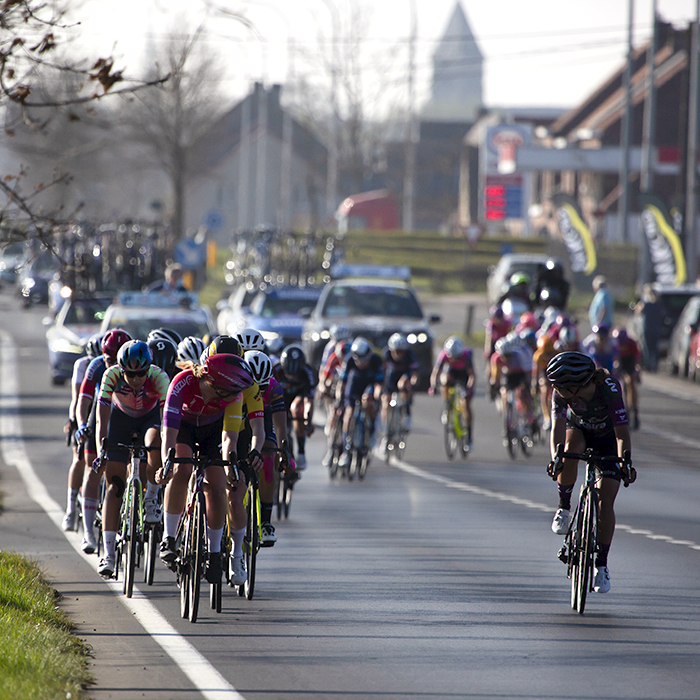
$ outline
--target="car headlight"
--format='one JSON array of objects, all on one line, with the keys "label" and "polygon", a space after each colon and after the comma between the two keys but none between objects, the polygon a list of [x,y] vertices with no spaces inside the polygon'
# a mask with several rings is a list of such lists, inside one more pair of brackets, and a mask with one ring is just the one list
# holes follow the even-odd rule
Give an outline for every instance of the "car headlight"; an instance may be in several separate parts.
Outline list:
[{"label": "car headlight", "polygon": [[33,288],[35,286],[36,282],[33,278],[26,278],[24,282],[24,286],[29,289]]},{"label": "car headlight", "polygon": [[68,339],[60,338],[51,343],[51,350],[58,353],[62,353],[83,354],[83,347],[70,342]]},{"label": "car headlight", "polygon": [[408,333],[407,338],[408,343],[412,345],[419,344],[423,344],[429,341],[430,339],[429,335],[424,332],[417,333]]}]

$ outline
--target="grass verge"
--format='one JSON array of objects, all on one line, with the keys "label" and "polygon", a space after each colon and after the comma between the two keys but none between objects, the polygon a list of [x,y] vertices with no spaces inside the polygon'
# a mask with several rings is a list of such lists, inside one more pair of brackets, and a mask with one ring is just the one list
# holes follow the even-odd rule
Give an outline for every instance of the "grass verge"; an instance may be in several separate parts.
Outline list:
[{"label": "grass verge", "polygon": [[56,593],[44,580],[39,566],[14,553],[0,551],[0,699],[30,699],[84,698],[84,688],[94,680],[87,669],[87,646],[72,633],[73,625],[64,613],[56,606]]}]

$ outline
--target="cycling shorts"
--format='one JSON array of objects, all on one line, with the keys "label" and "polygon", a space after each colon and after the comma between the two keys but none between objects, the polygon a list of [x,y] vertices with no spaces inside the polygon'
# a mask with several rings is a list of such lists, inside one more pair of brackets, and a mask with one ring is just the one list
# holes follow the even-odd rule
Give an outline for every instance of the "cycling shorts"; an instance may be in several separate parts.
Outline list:
[{"label": "cycling shorts", "polygon": [[[609,431],[602,433],[591,431],[571,423],[567,421],[567,429],[577,430],[584,437],[586,448],[591,448],[598,454],[602,456],[618,456],[616,437],[614,431]],[[613,479],[619,482],[623,479],[619,464],[613,463],[605,463],[596,467],[596,479],[609,478]]]},{"label": "cycling shorts", "polygon": [[620,372],[624,374],[633,375],[635,374],[635,358],[632,356],[625,356],[623,357],[619,357],[619,364]]},{"label": "cycling shorts", "polygon": [[383,393],[392,393],[398,391],[398,384],[402,377],[406,376],[410,378],[412,372],[400,368],[392,367],[387,370],[385,377],[383,389]]},{"label": "cycling shorts", "polygon": [[441,383],[446,386],[454,386],[459,383],[465,387],[467,397],[471,398],[473,394],[473,389],[467,386],[469,378],[469,375],[467,371],[462,369],[453,369],[448,366],[446,366],[441,375]]},{"label": "cycling shorts", "polygon": [[161,422],[159,405],[155,407],[143,416],[135,417],[129,416],[116,407],[112,405],[108,429],[108,445],[107,456],[108,460],[126,464],[129,460],[129,453],[126,448],[116,447],[118,443],[130,445],[132,437],[136,432],[139,436],[142,443],[146,431],[152,428],[160,428]]},{"label": "cycling shorts", "polygon": [[523,372],[515,372],[504,375],[503,380],[504,387],[508,390],[514,390],[522,385],[529,388],[530,382],[530,377],[529,373]]},{"label": "cycling shorts", "polygon": [[224,416],[222,415],[219,419],[212,423],[201,426],[196,426],[183,421],[181,422],[176,441],[177,444],[185,444],[195,453],[198,444],[200,453],[212,458],[221,459],[221,446]]}]

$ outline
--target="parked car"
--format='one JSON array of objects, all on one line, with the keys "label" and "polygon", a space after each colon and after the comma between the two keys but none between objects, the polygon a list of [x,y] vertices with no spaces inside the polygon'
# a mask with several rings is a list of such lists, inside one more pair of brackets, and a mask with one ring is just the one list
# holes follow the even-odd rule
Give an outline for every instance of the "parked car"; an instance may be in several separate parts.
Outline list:
[{"label": "parked car", "polygon": [[34,304],[49,304],[49,284],[57,275],[57,262],[51,251],[45,250],[27,264],[19,268],[17,281],[18,291],[23,308],[27,308]]},{"label": "parked car", "polygon": [[258,286],[249,281],[238,286],[234,292],[225,300],[220,301],[217,305],[218,314],[217,319],[217,328],[219,334],[228,334],[235,333],[239,327],[237,322],[243,315],[249,312],[249,306],[259,290]]},{"label": "parked car", "polygon": [[695,376],[695,348],[691,347],[693,337],[700,327],[700,289],[697,294],[689,299],[683,308],[671,334],[667,355],[667,361],[670,372],[684,377]]},{"label": "parked car", "polygon": [[[302,342],[308,361],[318,369],[324,348],[330,338],[330,329],[335,323],[347,326],[353,336],[363,335],[379,349],[383,349],[392,333],[400,332],[406,335],[420,363],[421,387],[426,389],[433,363],[433,337],[428,324],[441,321],[439,315],[427,319],[414,292],[405,279],[390,279],[386,273],[383,277],[350,277],[332,280],[324,288],[316,306],[304,326]],[[371,266],[360,266],[365,273],[371,273]],[[377,266],[380,273],[387,269]],[[352,266],[347,266],[352,273]]]},{"label": "parked car", "polygon": [[[242,314],[237,321],[237,330],[247,327],[253,328],[261,332],[266,341],[280,337],[285,345],[301,342],[304,323],[316,305],[321,294],[322,288],[314,286],[297,287],[287,286],[276,287],[271,286],[259,291],[251,303],[247,314]],[[233,330],[230,325],[228,329]]]},{"label": "parked car", "polygon": [[111,297],[72,298],[67,300],[55,318],[46,317],[43,322],[48,326],[46,334],[49,354],[51,380],[54,385],[61,385],[72,376],[74,362],[85,353],[84,346],[89,337],[98,332],[108,306],[112,299]]},{"label": "parked car", "polygon": [[208,308],[199,306],[196,302],[196,295],[189,293],[179,293],[164,295],[157,293],[135,293],[120,293],[117,303],[110,305],[107,309],[99,331],[103,333],[112,328],[121,328],[128,332],[132,338],[145,340],[151,330],[162,327],[176,331],[183,337],[190,335],[200,337],[216,335],[216,325]]},{"label": "parked car", "polygon": [[512,275],[517,272],[523,272],[530,276],[533,281],[539,266],[544,265],[550,260],[557,260],[550,255],[535,253],[509,253],[502,256],[496,265],[489,268],[489,274],[487,278],[487,301],[490,306],[497,303],[500,298],[509,288],[509,281]]},{"label": "parked car", "polygon": [[28,256],[28,250],[25,242],[13,242],[0,249],[0,282],[13,286],[16,282],[18,269],[24,264]]},{"label": "parked car", "polygon": [[[644,326],[648,318],[645,314],[635,313],[628,325],[629,333],[641,342],[647,333],[658,338],[657,347],[658,358],[662,359],[668,356],[672,332],[690,298],[700,295],[700,288],[693,285],[667,286],[654,283],[652,286],[656,294],[657,302],[660,307],[660,311],[650,322],[656,326],[648,329]],[[678,372],[678,365],[670,361],[666,364],[670,372],[674,374]],[[647,361],[645,357],[645,366]]]}]

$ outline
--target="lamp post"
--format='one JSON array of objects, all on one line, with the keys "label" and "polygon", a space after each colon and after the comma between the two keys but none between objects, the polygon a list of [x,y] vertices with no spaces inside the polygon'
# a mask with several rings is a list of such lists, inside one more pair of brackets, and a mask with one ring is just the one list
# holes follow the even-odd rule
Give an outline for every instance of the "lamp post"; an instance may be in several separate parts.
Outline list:
[{"label": "lamp post", "polygon": [[415,48],[417,28],[416,0],[409,0],[410,12],[411,12],[408,60],[408,116],[406,148],[403,196],[403,230],[410,233],[413,229],[415,174],[415,168],[417,141],[415,113]]},{"label": "lamp post", "polygon": [[624,92],[625,96],[623,117],[621,127],[621,150],[622,154],[619,178],[619,185],[621,189],[619,208],[619,226],[623,242],[627,242],[628,238],[629,192],[629,176],[630,134],[632,117],[631,100],[631,76],[632,72],[633,28],[634,0],[628,0],[628,33],[627,62],[624,74]]}]

